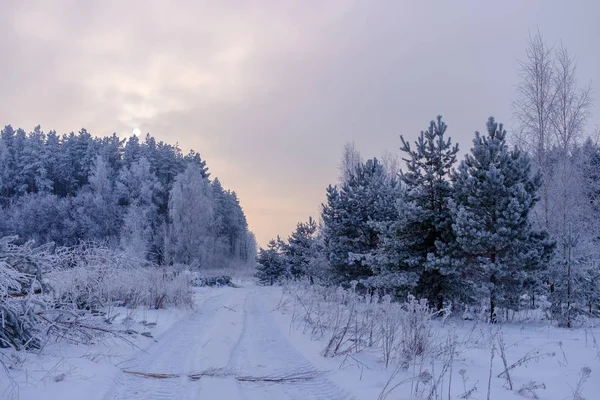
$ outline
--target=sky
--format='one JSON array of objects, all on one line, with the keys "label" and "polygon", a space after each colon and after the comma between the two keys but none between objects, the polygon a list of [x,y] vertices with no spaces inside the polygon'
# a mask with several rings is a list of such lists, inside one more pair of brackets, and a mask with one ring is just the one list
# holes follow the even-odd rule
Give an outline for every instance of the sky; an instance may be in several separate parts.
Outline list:
[{"label": "sky", "polygon": [[[83,128],[100,137],[115,132],[125,138],[137,129],[187,150],[196,149],[225,187],[237,191],[251,227],[262,245],[277,234],[287,238],[299,221],[318,216],[327,185],[337,180],[337,169],[345,142],[353,141],[364,157],[380,156],[383,152],[399,153],[400,135],[413,140],[440,113],[448,125],[448,133],[464,152],[470,148],[474,130],[483,130],[490,115],[512,129],[512,108],[518,76],[518,60],[524,58],[528,34],[539,29],[549,44],[563,43],[577,60],[579,80],[600,90],[600,1],[566,1],[401,1],[397,0],[293,1],[90,1],[68,0],[28,1],[4,0],[0,2],[0,124],[32,130],[38,123],[45,131],[71,132]],[[600,111],[596,108],[588,129],[600,125]]]}]

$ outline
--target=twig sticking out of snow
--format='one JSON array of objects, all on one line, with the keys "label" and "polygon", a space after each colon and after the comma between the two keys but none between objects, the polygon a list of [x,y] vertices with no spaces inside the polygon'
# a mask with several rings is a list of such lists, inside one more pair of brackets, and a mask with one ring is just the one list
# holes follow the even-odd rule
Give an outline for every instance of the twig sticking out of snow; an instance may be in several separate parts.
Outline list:
[{"label": "twig sticking out of snow", "polygon": [[539,384],[534,381],[529,381],[528,383],[523,385],[517,392],[519,394],[525,397],[531,398],[534,399],[539,399],[539,397],[536,392],[536,390],[542,389],[546,389],[546,387],[544,383]]},{"label": "twig sticking out of snow", "polygon": [[585,398],[581,393],[584,385],[587,381],[591,374],[591,368],[585,366],[583,367],[582,367],[579,374],[578,375],[578,381],[577,385],[573,390],[573,394],[572,399],[575,400],[585,400]]},{"label": "twig sticking out of snow", "polygon": [[[599,346],[594,333],[593,329],[589,329],[590,334],[591,334],[593,342],[593,345],[596,351],[596,359],[599,360],[600,360],[600,346]],[[588,330],[586,330],[586,334],[587,332]]]},{"label": "twig sticking out of snow", "polygon": [[495,342],[494,337],[491,342],[491,353],[489,375],[488,383],[487,400],[491,400],[491,383],[492,377],[493,361],[495,353]]},{"label": "twig sticking out of snow", "polygon": [[[339,367],[340,370],[350,366],[357,366],[360,370],[361,371],[360,375],[359,380],[362,380],[364,369],[371,369],[369,366],[360,361],[356,358],[349,354],[346,354],[346,355],[343,360]],[[353,363],[347,359],[349,358],[355,361],[355,363]]]},{"label": "twig sticking out of snow", "polygon": [[501,357],[505,368],[504,373],[508,387],[508,389],[512,391],[513,389],[513,384],[510,376],[508,364],[505,351],[505,345],[503,336],[502,332],[499,332],[497,338],[499,346],[500,352]]},{"label": "twig sticking out of snow", "polygon": [[459,394],[459,398],[464,399],[469,399],[473,393],[477,390],[477,385],[478,381],[476,382],[475,383],[471,389],[467,389],[467,382],[468,378],[466,375],[466,370],[464,369],[460,369],[459,371],[459,375],[460,375],[462,379],[464,392],[460,395]]},{"label": "twig sticking out of snow", "polygon": [[538,361],[543,358],[548,357],[554,357],[556,353],[542,353],[538,350],[532,350],[527,353],[521,358],[511,365],[498,375],[499,378],[507,378],[509,371],[515,368],[528,363],[532,361]]}]

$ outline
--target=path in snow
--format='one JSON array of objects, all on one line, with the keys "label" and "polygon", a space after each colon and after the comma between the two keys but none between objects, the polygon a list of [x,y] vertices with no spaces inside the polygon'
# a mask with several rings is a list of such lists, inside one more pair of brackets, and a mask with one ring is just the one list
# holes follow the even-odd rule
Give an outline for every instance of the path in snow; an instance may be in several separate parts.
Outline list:
[{"label": "path in snow", "polygon": [[[315,367],[290,343],[286,335],[276,323],[264,298],[268,293],[255,288],[215,290],[215,295],[205,300],[189,318],[179,322],[159,338],[157,342],[130,362],[121,366],[126,370],[150,373],[178,374],[183,377],[167,379],[148,378],[122,373],[117,378],[112,390],[105,396],[105,400],[130,399],[234,399],[254,400],[259,399],[317,399],[339,400],[352,398],[347,393],[327,379],[326,372],[319,373],[318,377],[308,381],[292,383],[271,383],[239,382],[231,375],[244,376],[266,376],[315,371]],[[210,368],[224,368],[233,374],[221,377],[203,377],[197,381],[190,380],[187,376]]]}]

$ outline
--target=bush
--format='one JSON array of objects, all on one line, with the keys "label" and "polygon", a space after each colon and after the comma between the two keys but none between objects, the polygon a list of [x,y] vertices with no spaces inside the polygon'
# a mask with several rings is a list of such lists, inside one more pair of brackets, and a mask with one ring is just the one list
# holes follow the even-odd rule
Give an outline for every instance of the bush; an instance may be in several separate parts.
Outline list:
[{"label": "bush", "polygon": [[202,276],[199,272],[194,272],[190,274],[190,281],[192,286],[197,287],[222,287],[226,286],[235,287],[232,281],[232,277],[227,275],[223,275],[211,277],[206,277]]},{"label": "bush", "polygon": [[0,238],[0,320],[2,324],[0,331],[0,347],[10,347],[17,350],[41,347],[41,332],[58,334],[62,337],[77,340],[91,340],[100,332],[112,332],[100,326],[105,322],[102,317],[106,306],[148,307],[157,309],[172,306],[191,306],[193,302],[189,278],[172,268],[160,267],[99,245],[89,243],[74,247],[53,249],[52,245],[35,247],[30,243],[16,246],[14,237]]},{"label": "bush", "polygon": [[347,289],[322,287],[318,285],[302,285],[288,288],[293,293],[294,307],[293,322],[305,332],[309,332],[313,338],[326,338],[326,345],[322,352],[325,357],[359,352],[367,348],[378,348],[382,355],[382,360],[387,367],[394,358],[405,365],[418,357],[430,354],[437,346],[433,318],[440,313],[429,308],[426,300],[418,300],[411,295],[404,303],[393,302],[390,295],[381,297],[367,293],[361,294],[356,292],[356,284]]},{"label": "bush", "polygon": [[1,323],[0,336],[0,348],[11,347],[18,350],[24,349],[39,348],[41,342],[36,336],[38,324],[34,313],[39,307],[37,302],[31,301],[30,294],[41,290],[43,286],[41,282],[41,261],[47,260],[49,247],[34,248],[30,242],[22,246],[14,245],[15,237],[0,238],[0,319]]}]

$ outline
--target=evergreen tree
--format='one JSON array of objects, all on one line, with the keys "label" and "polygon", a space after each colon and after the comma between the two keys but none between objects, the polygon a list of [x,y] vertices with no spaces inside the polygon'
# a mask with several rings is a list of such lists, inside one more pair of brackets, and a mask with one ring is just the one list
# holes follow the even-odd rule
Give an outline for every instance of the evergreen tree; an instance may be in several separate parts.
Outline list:
[{"label": "evergreen tree", "polygon": [[313,278],[310,274],[309,269],[311,261],[315,258],[315,248],[313,244],[317,231],[317,225],[314,219],[310,217],[307,223],[298,223],[296,229],[288,239],[288,243],[283,248],[283,253],[292,278],[298,279],[308,275],[312,282]]},{"label": "evergreen tree", "polygon": [[277,239],[270,241],[266,249],[260,248],[257,259],[257,271],[256,276],[261,284],[272,285],[288,277],[287,271],[281,250],[283,243],[281,239],[278,236]]},{"label": "evergreen tree", "polygon": [[[174,250],[169,241],[169,228],[176,238],[177,231],[201,232],[200,236],[189,240],[201,240],[202,247],[190,246],[190,254],[176,253],[180,261],[190,256],[197,261],[201,253],[203,262],[218,265],[243,265],[254,259],[256,250],[255,240],[248,230],[248,224],[236,193],[219,186],[214,191],[220,195],[212,197],[206,164],[194,150],[184,156],[179,148],[156,140],[148,134],[142,144],[135,135],[125,141],[114,134],[103,138],[93,137],[85,128],[75,134],[59,135],[54,131],[45,134],[38,125],[30,133],[7,126],[0,131],[0,236],[18,234],[21,241],[34,240],[38,242],[54,241],[58,244],[75,244],[81,240],[100,240],[127,250],[139,257],[147,257],[159,263],[167,261],[167,251]],[[198,181],[191,180],[171,192],[177,179],[181,180],[189,165],[197,170]],[[210,215],[213,208],[218,208],[221,224],[215,224],[212,217],[200,227],[193,225],[205,216]],[[184,215],[187,208],[201,213],[171,224],[171,217]],[[184,195],[179,203],[175,200],[169,216],[169,194]],[[205,185],[208,191],[198,197],[184,196]]]},{"label": "evergreen tree", "polygon": [[454,193],[449,179],[458,151],[458,145],[452,145],[451,138],[445,138],[447,126],[439,115],[435,121],[431,121],[428,129],[420,134],[414,148],[401,136],[402,150],[406,155],[406,171],[402,171],[400,176],[405,189],[405,194],[399,203],[399,219],[391,229],[392,236],[390,244],[394,247],[400,258],[400,269],[413,272],[420,276],[415,289],[420,298],[427,298],[432,306],[442,309],[444,304],[444,295],[453,296],[456,291],[456,267],[452,256],[454,239],[451,224],[451,216],[448,203]]},{"label": "evergreen tree", "polygon": [[333,273],[339,282],[348,282],[368,278],[374,274],[373,253],[377,250],[379,243],[379,232],[376,226],[378,222],[397,219],[397,211],[395,205],[395,199],[397,187],[397,181],[387,175],[381,163],[376,159],[369,159],[365,163],[357,165],[355,170],[350,174],[340,188],[329,186],[327,190],[327,204],[322,206],[323,231],[325,252]]},{"label": "evergreen tree", "polygon": [[487,124],[487,134],[483,136],[476,132],[471,151],[452,176],[455,190],[455,199],[451,206],[453,217],[453,229],[467,269],[462,271],[465,284],[469,282],[489,297],[490,321],[496,321],[496,307],[501,306],[514,309],[527,278],[535,278],[535,272],[543,267],[552,254],[553,245],[546,240],[546,232],[534,231],[531,226],[529,214],[538,199],[536,192],[541,184],[540,174],[532,175],[529,156],[517,149],[509,150],[506,141],[506,131],[491,116]]}]

